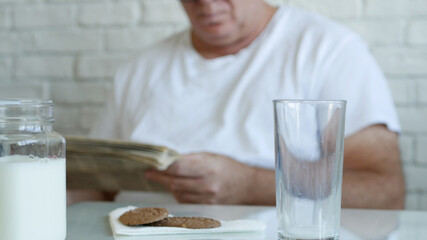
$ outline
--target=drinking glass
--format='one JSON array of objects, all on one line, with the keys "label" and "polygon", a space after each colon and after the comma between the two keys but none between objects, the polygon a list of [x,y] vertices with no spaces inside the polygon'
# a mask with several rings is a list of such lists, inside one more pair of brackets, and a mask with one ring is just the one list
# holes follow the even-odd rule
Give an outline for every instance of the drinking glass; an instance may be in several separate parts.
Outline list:
[{"label": "drinking glass", "polygon": [[313,239],[335,240],[339,239],[343,158],[345,114],[346,101],[340,100],[274,100],[275,138],[275,144],[276,164],[275,168],[276,178],[276,200],[278,223],[278,233],[279,239],[289,240],[304,239]]}]

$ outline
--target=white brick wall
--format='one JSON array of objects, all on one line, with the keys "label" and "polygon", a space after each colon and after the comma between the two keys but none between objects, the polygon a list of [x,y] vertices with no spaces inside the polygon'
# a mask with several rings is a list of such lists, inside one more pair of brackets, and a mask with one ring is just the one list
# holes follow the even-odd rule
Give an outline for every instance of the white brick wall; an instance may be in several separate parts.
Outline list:
[{"label": "white brick wall", "polygon": [[106,35],[106,49],[109,51],[116,51],[120,52],[124,50],[140,50],[152,43],[168,36],[174,32],[175,28],[171,26],[165,25],[167,26],[159,25],[160,26],[155,25],[153,26],[145,26],[133,28],[121,29],[116,29],[108,31]]},{"label": "white brick wall", "polygon": [[89,56],[82,56],[78,58],[76,69],[76,76],[79,78],[83,78],[87,79],[94,78],[108,79],[112,79],[116,70],[119,65],[128,58],[125,56],[121,56],[99,55],[91,55]]},{"label": "white brick wall", "polygon": [[10,19],[11,10],[7,8],[4,8],[0,9],[0,29],[5,29],[10,27],[11,23],[11,17]]},{"label": "white brick wall", "polygon": [[405,208],[408,209],[418,209],[419,203],[419,201],[420,197],[418,196],[419,194],[410,193],[408,194],[407,194],[405,202]]},{"label": "white brick wall", "polygon": [[409,44],[413,44],[426,45],[427,41],[427,30],[426,32],[427,26],[427,20],[422,19],[424,20],[418,20],[410,21],[409,25],[408,32],[407,40]]},{"label": "white brick wall", "polygon": [[418,97],[418,100],[421,104],[426,105],[427,105],[427,78],[419,80],[419,82],[417,86],[417,92],[416,96]]},{"label": "white brick wall", "polygon": [[45,6],[41,5],[41,6],[38,5],[34,6],[29,4],[22,6],[16,7],[14,13],[14,28],[27,28],[46,27],[50,27],[71,26],[73,23],[73,8],[70,6],[61,6],[51,5]]},{"label": "white brick wall", "polygon": [[34,42],[33,51],[44,52],[73,52],[75,53],[93,51],[101,51],[103,44],[103,36],[102,31],[97,29],[92,30],[88,30],[71,30],[39,31],[33,34]]},{"label": "white brick wall", "polygon": [[412,18],[419,17],[425,17],[427,13],[427,5],[425,0],[366,0],[366,11],[365,15],[369,17],[389,17],[387,18],[402,17]]},{"label": "white brick wall", "polygon": [[108,94],[109,86],[102,83],[51,83],[51,97],[54,103],[67,105],[68,104],[74,104],[76,105],[81,104],[102,104],[106,98]]},{"label": "white brick wall", "polygon": [[0,58],[0,79],[4,78],[8,78],[9,77],[11,72],[12,72],[12,59],[10,58]]},{"label": "white brick wall", "polygon": [[8,32],[0,32],[0,54],[9,53],[20,53],[26,50],[28,50],[32,49],[32,43],[33,35],[29,33],[19,33],[12,31]]},{"label": "white brick wall", "polygon": [[321,0],[323,1],[315,0],[290,0],[290,4],[312,11],[331,17],[335,18],[344,19],[353,19],[358,17],[361,15],[362,5],[362,0]]},{"label": "white brick wall", "polygon": [[21,57],[17,57],[15,65],[15,77],[20,78],[36,77],[57,78],[67,78],[71,79],[73,75],[73,61],[74,61],[72,57],[56,56],[25,56]]},{"label": "white brick wall", "polygon": [[427,146],[427,136],[421,136],[417,139],[417,143],[415,147],[416,149],[416,163],[423,166],[427,168],[427,148],[424,146]]},{"label": "white brick wall", "polygon": [[401,154],[401,158],[404,163],[407,164],[413,163],[414,159],[414,151],[415,143],[414,145],[415,140],[413,136],[407,135],[402,134],[399,139],[400,148]]},{"label": "white brick wall", "polygon": [[106,2],[86,4],[82,4],[79,8],[78,22],[83,26],[90,26],[103,25],[107,26],[118,25],[130,25],[134,24],[139,20],[140,14],[140,7],[137,1],[130,2],[126,1],[127,2]]},{"label": "white brick wall", "polygon": [[425,191],[426,184],[425,180],[425,176],[427,176],[427,167],[423,166],[415,165],[413,166],[407,166],[404,168],[405,172],[409,173],[411,173],[406,175],[407,186],[407,190],[410,192],[416,192]]},{"label": "white brick wall", "polygon": [[143,23],[148,24],[157,24],[161,23],[168,24],[189,24],[186,17],[179,2],[174,0],[173,1],[169,0],[148,0],[146,1],[141,1],[143,14],[142,19]]},{"label": "white brick wall", "polygon": [[427,48],[421,47],[393,46],[388,46],[384,47],[374,47],[373,52],[385,73],[391,76],[422,76],[427,75]]},{"label": "white brick wall", "polygon": [[412,106],[404,107],[398,106],[398,111],[402,127],[406,133],[417,134],[427,134],[427,106]]},{"label": "white brick wall", "polygon": [[415,102],[417,98],[416,97],[417,86],[416,85],[416,81],[411,79],[397,79],[390,78],[389,80],[389,84],[392,95],[394,100],[396,104],[410,104]]},{"label": "white brick wall", "polygon": [[406,23],[404,20],[400,19],[395,20],[377,19],[358,19],[354,20],[345,22],[348,27],[357,32],[361,35],[363,39],[367,41],[372,45],[391,45],[402,44],[404,40],[404,34]]},{"label": "white brick wall", "polygon": [[20,82],[18,81],[8,82],[1,80],[0,95],[1,97],[10,98],[39,98],[48,99],[51,97],[48,93],[48,85],[43,82]]},{"label": "white brick wall", "polygon": [[[77,0],[0,0],[0,97],[33,97],[53,99],[55,104],[56,130],[64,134],[85,135],[102,107],[108,95],[114,73],[120,63],[146,46],[188,26],[188,22],[178,0],[97,0],[93,1]],[[267,0],[275,4],[286,3],[320,13],[341,22],[360,34],[368,43],[389,81],[403,129],[400,140],[401,151],[408,190],[406,208],[427,210],[427,186],[426,182],[427,169],[427,0]]]}]

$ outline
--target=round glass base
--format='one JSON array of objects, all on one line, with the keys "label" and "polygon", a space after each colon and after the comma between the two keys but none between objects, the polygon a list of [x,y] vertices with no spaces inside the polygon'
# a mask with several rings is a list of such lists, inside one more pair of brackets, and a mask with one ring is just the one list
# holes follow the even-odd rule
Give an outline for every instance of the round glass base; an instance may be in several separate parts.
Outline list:
[{"label": "round glass base", "polygon": [[278,235],[278,240],[339,240],[339,236],[328,237],[320,238],[301,237],[292,237],[286,236],[280,233]]}]

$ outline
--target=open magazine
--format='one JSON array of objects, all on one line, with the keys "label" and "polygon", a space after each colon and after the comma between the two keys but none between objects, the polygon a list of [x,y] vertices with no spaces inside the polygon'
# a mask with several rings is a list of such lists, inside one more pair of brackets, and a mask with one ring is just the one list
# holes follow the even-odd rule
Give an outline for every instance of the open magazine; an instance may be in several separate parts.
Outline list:
[{"label": "open magazine", "polygon": [[117,190],[165,191],[162,185],[149,181],[144,178],[144,171],[151,168],[164,170],[181,156],[175,151],[163,146],[158,146],[133,142],[114,140],[109,140],[93,139],[68,136],[66,140],[67,183],[67,188],[73,189]]}]

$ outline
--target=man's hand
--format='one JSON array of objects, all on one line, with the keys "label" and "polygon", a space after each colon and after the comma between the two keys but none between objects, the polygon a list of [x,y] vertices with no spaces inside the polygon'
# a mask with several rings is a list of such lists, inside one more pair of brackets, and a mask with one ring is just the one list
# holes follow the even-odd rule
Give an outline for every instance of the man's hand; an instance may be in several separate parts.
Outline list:
[{"label": "man's hand", "polygon": [[146,177],[151,180],[160,183],[170,190],[177,200],[184,203],[200,203],[223,204],[243,204],[252,202],[254,193],[253,183],[258,168],[251,167],[225,156],[209,153],[194,153],[192,154],[183,155],[181,159],[170,166],[167,170],[163,171],[150,170],[146,172]]}]

